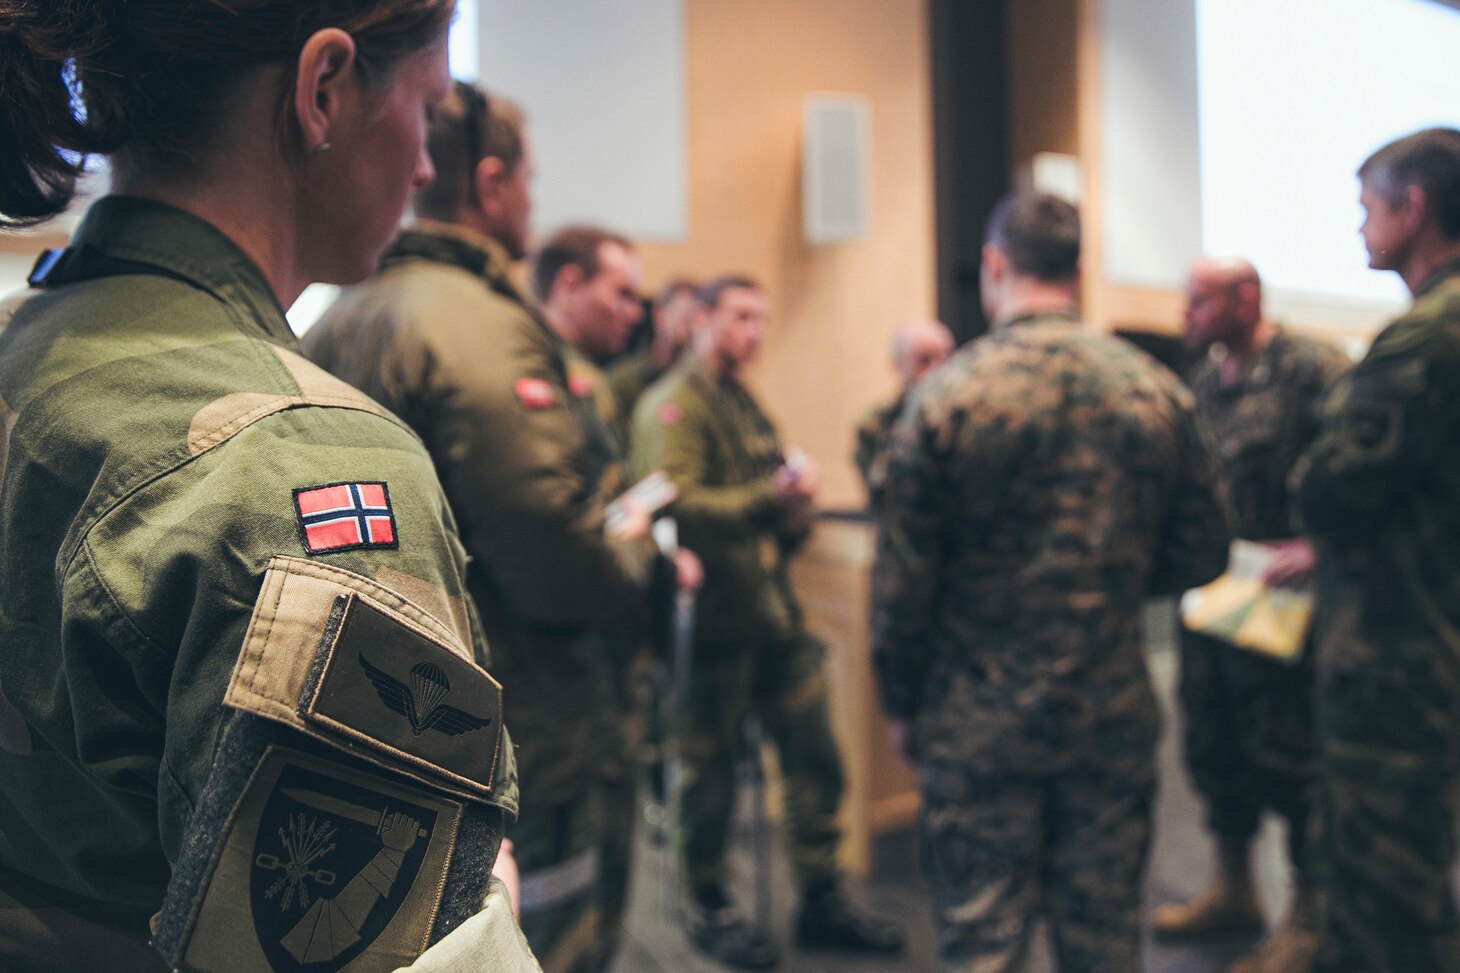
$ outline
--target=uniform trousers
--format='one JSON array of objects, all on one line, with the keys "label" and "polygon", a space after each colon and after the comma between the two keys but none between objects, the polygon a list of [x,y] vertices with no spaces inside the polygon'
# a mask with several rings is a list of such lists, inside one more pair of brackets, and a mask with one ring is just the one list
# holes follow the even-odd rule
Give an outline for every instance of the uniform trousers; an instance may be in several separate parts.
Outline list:
[{"label": "uniform trousers", "polygon": [[835,819],[843,788],[842,764],[829,725],[823,645],[807,634],[785,640],[754,642],[695,639],[686,708],[676,716],[676,745],[682,769],[681,818],[679,836],[691,889],[725,885],[727,840],[735,795],[735,760],[743,748],[743,727],[750,714],[757,714],[777,751],[784,781],[785,807],[792,864],[803,889],[833,880],[839,832]]}]

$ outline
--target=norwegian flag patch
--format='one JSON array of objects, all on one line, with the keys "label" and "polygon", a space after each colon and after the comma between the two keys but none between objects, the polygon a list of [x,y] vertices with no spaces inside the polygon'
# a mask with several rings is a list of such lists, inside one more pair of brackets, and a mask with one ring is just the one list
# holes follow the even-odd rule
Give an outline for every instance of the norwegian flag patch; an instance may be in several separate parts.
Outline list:
[{"label": "norwegian flag patch", "polygon": [[514,392],[523,405],[529,409],[540,409],[551,408],[557,404],[557,396],[552,386],[545,380],[534,378],[521,378],[514,383]]},{"label": "norwegian flag patch", "polygon": [[356,549],[394,548],[398,546],[396,524],[385,482],[350,482],[298,488],[293,491],[301,538],[305,548],[311,555]]}]

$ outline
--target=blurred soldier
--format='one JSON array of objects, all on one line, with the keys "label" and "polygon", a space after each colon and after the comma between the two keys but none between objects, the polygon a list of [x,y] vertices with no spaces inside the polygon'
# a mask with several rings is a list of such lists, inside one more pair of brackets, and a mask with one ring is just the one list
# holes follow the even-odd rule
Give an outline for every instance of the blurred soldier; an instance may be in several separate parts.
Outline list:
[{"label": "blurred soldier", "polygon": [[608,370],[608,377],[626,433],[637,399],[673,366],[690,340],[690,321],[695,309],[695,286],[690,281],[680,278],[671,281],[662,288],[654,301],[652,313],[652,342],[648,347],[615,362]]},{"label": "blurred soldier", "polygon": [[1314,969],[1323,973],[1454,973],[1460,969],[1460,927],[1448,880],[1456,861],[1455,824],[1460,805],[1460,530],[1460,264],[1460,130],[1431,128],[1391,143],[1372,155],[1359,170],[1365,219],[1361,231],[1373,269],[1397,272],[1414,296],[1413,308],[1378,334],[1368,354],[1328,397],[1322,432],[1294,477],[1301,520],[1318,546],[1317,685],[1316,716],[1320,782],[1318,863],[1325,883],[1325,911]]},{"label": "blurred soldier", "polygon": [[1061,973],[1135,973],[1138,969],[1140,883],[1148,842],[1158,716],[1141,652],[1140,609],[1146,596],[1173,593],[1214,578],[1225,563],[1228,541],[1213,461],[1198,433],[1190,395],[1171,374],[1131,346],[1083,327],[1077,309],[1080,224],[1074,208],[1053,196],[1024,192],[1002,200],[990,219],[981,268],[983,303],[993,327],[918,386],[893,432],[873,586],[873,647],[880,699],[892,722],[891,741],[918,769],[923,804],[920,823],[944,969],[1000,973],[1020,968],[1035,914],[1048,914]]},{"label": "blurred soldier", "polygon": [[887,924],[856,913],[841,894],[834,858],[839,835],[835,817],[842,790],[842,767],[828,719],[823,646],[807,633],[787,575],[787,558],[810,532],[818,475],[809,462],[787,462],[771,422],[742,383],[741,371],[759,351],[768,314],[767,299],[756,283],[728,275],[705,284],[699,291],[693,354],[641,398],[633,422],[633,458],[638,470],[663,468],[679,489],[675,510],[682,540],[702,557],[705,579],[696,620],[688,705],[675,732],[684,776],[681,831],[688,880],[695,907],[690,919],[691,942],[703,952],[733,966],[762,970],[776,964],[779,952],[765,934],[736,913],[727,894],[725,853],[735,788],[734,763],[746,718],[758,712],[777,747],[785,779],[792,862],[803,894],[796,934],[801,945],[887,953],[901,948],[901,932]]},{"label": "blurred soldier", "polygon": [[[1311,720],[1312,674],[1310,659],[1280,661],[1183,628],[1181,682],[1188,766],[1207,804],[1207,819],[1218,845],[1217,874],[1213,887],[1186,904],[1161,907],[1152,921],[1157,934],[1177,936],[1258,931],[1264,924],[1250,873],[1249,848],[1265,809],[1275,809],[1287,819],[1290,857],[1296,874],[1296,894],[1287,925],[1256,954],[1233,967],[1231,973],[1305,970],[1311,958],[1316,915],[1307,853],[1307,829],[1314,779]],[[1202,259],[1192,267],[1187,287],[1185,337],[1188,347],[1205,354],[1189,378],[1199,416],[1218,456],[1238,538],[1263,542],[1275,552],[1267,583],[1290,584],[1309,577],[1313,560],[1311,543],[1295,535],[1286,477],[1317,431],[1323,393],[1350,363],[1338,348],[1276,326],[1262,314],[1261,282],[1253,265],[1242,259]]]},{"label": "blurred soldier", "polygon": [[870,506],[876,507],[884,471],[878,461],[885,449],[894,423],[900,414],[911,389],[921,378],[946,359],[954,347],[953,335],[940,321],[919,319],[907,322],[896,333],[893,343],[893,363],[900,382],[900,392],[892,402],[868,411],[857,425],[854,460],[868,492]]},{"label": "blurred soldier", "polygon": [[[547,971],[601,970],[614,933],[600,927],[597,890],[602,845],[609,834],[596,774],[619,755],[614,672],[603,649],[602,628],[643,595],[654,550],[642,511],[613,537],[605,532],[605,506],[618,492],[614,449],[591,400],[570,390],[567,343],[543,322],[509,276],[510,262],[523,255],[527,241],[532,157],[518,107],[459,82],[430,122],[429,147],[439,175],[415,197],[418,222],[397,237],[372,280],[346,291],[304,341],[310,357],[395,411],[420,435],[439,470],[471,558],[468,583],[493,648],[493,673],[512,688],[504,702],[512,720],[533,738],[518,750],[525,814],[510,832],[520,866],[522,926]],[[597,280],[597,266],[580,274],[592,300],[619,301],[620,281]],[[619,253],[613,263],[622,276],[630,258]]]},{"label": "blurred soldier", "polygon": [[[625,469],[627,450],[615,395],[595,361],[617,355],[642,312],[639,262],[628,240],[593,226],[580,226],[563,229],[544,242],[533,257],[532,277],[545,323],[567,343],[568,390],[596,420],[588,423],[598,475],[606,495],[615,496],[628,487]],[[627,896],[635,810],[635,771],[630,755],[642,719],[634,700],[637,654],[648,638],[651,624],[644,599],[639,600],[644,611],[626,610],[602,634],[617,694],[619,742],[597,767],[604,831],[599,860],[599,905],[604,954],[611,956],[620,934]],[[685,548],[675,551],[675,574],[680,585],[692,588],[699,584],[699,561]]]}]

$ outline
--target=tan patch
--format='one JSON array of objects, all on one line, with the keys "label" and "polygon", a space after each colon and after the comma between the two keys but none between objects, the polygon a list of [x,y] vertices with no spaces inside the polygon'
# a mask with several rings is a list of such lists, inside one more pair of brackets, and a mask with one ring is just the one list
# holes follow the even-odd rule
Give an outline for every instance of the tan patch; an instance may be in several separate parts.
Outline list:
[{"label": "tan patch", "polygon": [[[497,683],[475,665],[470,648],[458,641],[454,628],[397,592],[363,576],[339,568],[298,558],[279,556],[272,558],[224,699],[224,704],[276,721],[311,736],[339,745],[343,731],[310,718],[303,707],[322,648],[332,649],[343,620],[341,609],[357,598],[402,629],[403,637],[429,640],[495,688]],[[422,774],[422,759],[374,739],[375,750],[352,746],[352,752],[377,764],[410,774]],[[440,766],[431,766],[423,779],[481,801],[490,790],[491,772],[481,781],[469,779]],[[502,736],[499,722],[492,725],[491,762],[499,760]],[[382,646],[382,657],[389,657],[389,648]]]},{"label": "tan patch", "polygon": [[313,404],[343,405],[379,414],[383,414],[378,404],[352,386],[339,379],[297,354],[282,347],[274,346],[274,351],[299,386],[303,397]]},{"label": "tan patch", "polygon": [[458,640],[463,646],[470,647],[473,641],[467,606],[463,599],[451,595],[442,587],[401,571],[382,565],[376,571],[376,581],[398,592],[407,599],[419,605],[452,627]]},{"label": "tan patch", "polygon": [[25,303],[39,294],[39,290],[26,288],[9,294],[0,300],[0,333],[4,332],[18,311]]},{"label": "tan patch", "polygon": [[255,392],[235,392],[221,397],[206,405],[196,413],[189,425],[187,444],[191,455],[198,455],[228,440],[253,423],[285,409],[311,405],[354,409],[384,416],[380,407],[362,393],[286,349],[275,347],[274,351],[301,389],[299,395]]},{"label": "tan patch", "polygon": [[238,392],[223,396],[200,409],[190,422],[187,441],[190,454],[196,456],[225,441],[258,420],[279,411],[301,403],[296,398],[265,393]]}]

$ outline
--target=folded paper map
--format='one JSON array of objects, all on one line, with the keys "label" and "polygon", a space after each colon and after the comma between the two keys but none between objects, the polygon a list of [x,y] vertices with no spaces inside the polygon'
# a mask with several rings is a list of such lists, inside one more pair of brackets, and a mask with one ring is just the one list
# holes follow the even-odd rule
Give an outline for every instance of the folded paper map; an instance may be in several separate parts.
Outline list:
[{"label": "folded paper map", "polygon": [[1180,602],[1181,618],[1187,629],[1284,662],[1295,663],[1299,660],[1313,612],[1313,594],[1307,588],[1276,588],[1265,585],[1261,580],[1274,556],[1272,547],[1258,542],[1237,540],[1232,543],[1227,572],[1206,586],[1187,591]]}]

